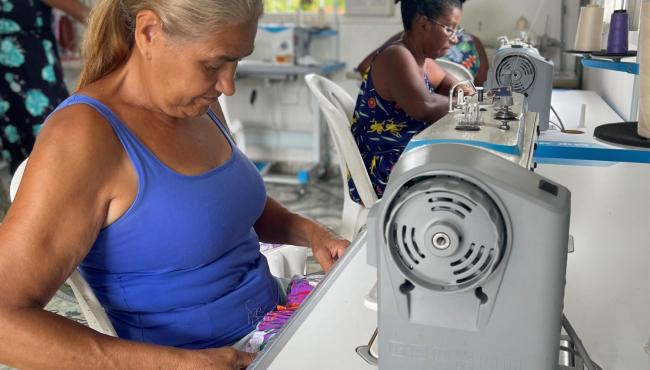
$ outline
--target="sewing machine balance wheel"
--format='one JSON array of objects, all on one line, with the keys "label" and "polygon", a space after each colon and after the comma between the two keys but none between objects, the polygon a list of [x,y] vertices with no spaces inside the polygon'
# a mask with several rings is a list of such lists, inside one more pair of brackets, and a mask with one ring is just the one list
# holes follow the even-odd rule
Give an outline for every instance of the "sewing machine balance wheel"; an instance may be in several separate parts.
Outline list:
[{"label": "sewing machine balance wheel", "polygon": [[405,188],[393,198],[384,227],[384,234],[388,243],[392,257],[404,276],[408,281],[404,289],[408,289],[411,282],[438,292],[458,292],[476,288],[491,275],[506,253],[506,226],[499,208],[489,195],[478,186],[466,180],[451,176],[433,176]]}]

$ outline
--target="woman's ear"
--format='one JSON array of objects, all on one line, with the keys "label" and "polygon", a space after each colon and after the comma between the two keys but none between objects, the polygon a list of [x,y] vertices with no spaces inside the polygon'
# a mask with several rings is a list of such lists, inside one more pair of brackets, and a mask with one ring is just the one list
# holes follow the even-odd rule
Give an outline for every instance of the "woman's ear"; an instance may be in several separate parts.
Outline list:
[{"label": "woman's ear", "polygon": [[150,10],[143,10],[138,12],[135,18],[134,41],[139,51],[144,58],[148,60],[151,59],[152,53],[152,48],[161,42],[163,33],[162,24],[159,16],[154,12]]},{"label": "woman's ear", "polygon": [[429,27],[431,22],[430,22],[428,17],[424,15],[418,14],[415,19],[414,22],[414,26],[422,31],[427,31],[427,27]]}]

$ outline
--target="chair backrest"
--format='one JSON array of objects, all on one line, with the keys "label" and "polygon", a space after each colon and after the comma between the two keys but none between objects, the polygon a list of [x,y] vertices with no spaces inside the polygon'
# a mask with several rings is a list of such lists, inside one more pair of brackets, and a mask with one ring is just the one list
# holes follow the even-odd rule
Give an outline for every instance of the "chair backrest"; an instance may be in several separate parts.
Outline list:
[{"label": "chair backrest", "polygon": [[459,81],[463,80],[467,80],[474,81],[474,77],[472,73],[467,68],[462,65],[446,60],[440,59],[436,59],[435,62],[442,68],[453,76]]},{"label": "chair backrest", "polygon": [[[92,290],[76,268],[66,282],[72,289],[81,311],[85,318],[89,327],[101,333],[116,337],[116,333],[105,311],[97,299]],[[28,159],[25,159],[17,168],[11,180],[10,187],[10,200],[13,202],[19,188],[20,183],[22,179]]]},{"label": "chair backrest", "polygon": [[344,186],[347,194],[347,183],[345,179],[346,169],[350,173],[364,206],[369,209],[378,199],[373,187],[351,131],[350,124],[354,110],[355,102],[346,91],[331,81],[321,76],[314,74],[305,75],[305,80],[311,91],[318,100],[320,108],[324,115],[333,141],[341,160],[339,164],[344,181]]}]

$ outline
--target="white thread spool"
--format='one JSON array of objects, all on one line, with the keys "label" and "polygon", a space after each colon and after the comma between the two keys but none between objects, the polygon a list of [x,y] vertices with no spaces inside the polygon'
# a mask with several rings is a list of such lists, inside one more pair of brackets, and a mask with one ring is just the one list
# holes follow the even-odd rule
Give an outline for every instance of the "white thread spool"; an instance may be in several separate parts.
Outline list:
[{"label": "white thread spool", "polygon": [[578,51],[601,51],[604,11],[605,10],[596,4],[590,4],[586,6],[581,7],[575,41],[574,49]]},{"label": "white thread spool", "polygon": [[578,121],[578,125],[577,128],[580,129],[584,129],[586,128],[585,124],[586,116],[586,104],[581,104],[581,108]]},{"label": "white thread spool", "polygon": [[637,134],[647,139],[650,139],[650,1],[647,0],[642,3],[639,38],[639,54],[637,58],[640,70],[639,77],[639,117]]}]

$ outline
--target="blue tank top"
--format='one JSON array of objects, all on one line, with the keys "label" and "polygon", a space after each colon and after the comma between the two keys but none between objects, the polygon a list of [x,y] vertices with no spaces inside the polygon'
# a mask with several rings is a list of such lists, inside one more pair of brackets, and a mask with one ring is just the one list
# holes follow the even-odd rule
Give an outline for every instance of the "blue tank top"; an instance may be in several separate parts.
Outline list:
[{"label": "blue tank top", "polygon": [[81,95],[73,95],[62,103],[59,108],[81,103],[94,107],[108,121],[130,157],[138,176],[138,192],[133,204],[120,218],[102,230],[79,268],[105,309],[120,338],[185,348],[208,348],[231,344],[252,331],[265,313],[274,308],[279,299],[278,285],[270,274],[266,259],[259,251],[259,242],[253,226],[265,207],[266,195],[263,182],[255,167],[233,143],[226,129],[211,110],[207,113],[228,140],[233,153],[225,163],[200,175],[188,176],[177,173],[161,162],[117,117],[108,107],[95,99]]},{"label": "blue tank top", "polygon": [[[428,123],[414,119],[395,102],[384,99],[376,91],[371,75],[372,64],[364,75],[352,119],[351,130],[367,170],[375,192],[381,199],[388,181],[389,174],[411,138],[426,128]],[[358,203],[362,203],[352,178],[348,176],[348,185],[351,198]],[[425,73],[423,80],[425,87],[433,94],[434,90]]]}]

